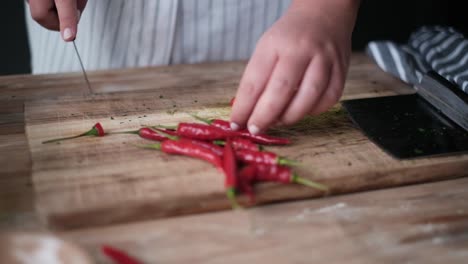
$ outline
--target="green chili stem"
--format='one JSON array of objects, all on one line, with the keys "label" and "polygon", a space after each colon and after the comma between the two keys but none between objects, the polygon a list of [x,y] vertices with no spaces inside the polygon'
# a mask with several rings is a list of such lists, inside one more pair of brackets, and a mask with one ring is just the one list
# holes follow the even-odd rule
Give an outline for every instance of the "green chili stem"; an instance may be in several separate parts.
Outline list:
[{"label": "green chili stem", "polygon": [[214,139],[213,144],[221,146],[224,146],[225,145],[225,141],[221,140],[215,140]]},{"label": "green chili stem", "polygon": [[134,146],[141,148],[148,149],[152,149],[161,150],[161,143],[155,143],[153,144],[149,144],[143,145],[139,144],[138,146],[138,144],[134,144]]},{"label": "green chili stem", "polygon": [[199,116],[191,114],[192,117],[204,123],[211,125],[213,121],[209,119],[203,118]]},{"label": "green chili stem", "polygon": [[290,167],[297,166],[301,163],[300,162],[293,160],[282,157],[278,157],[277,161],[278,165],[288,166]]},{"label": "green chili stem", "polygon": [[233,209],[238,209],[242,208],[238,203],[236,200],[236,198],[235,189],[231,187],[226,190],[226,194],[230,202]]},{"label": "green chili stem", "polygon": [[139,130],[135,130],[133,131],[128,131],[114,132],[110,132],[107,134],[139,134]]},{"label": "green chili stem", "polygon": [[293,174],[291,181],[292,182],[306,186],[321,190],[327,192],[329,191],[329,188],[326,186],[322,184],[306,179],[301,177],[296,174]]},{"label": "green chili stem", "polygon": [[43,140],[42,144],[45,144],[57,142],[61,141],[66,140],[72,139],[85,136],[97,136],[98,134],[98,130],[93,127],[92,129],[84,133],[74,136],[60,138],[44,141]]}]

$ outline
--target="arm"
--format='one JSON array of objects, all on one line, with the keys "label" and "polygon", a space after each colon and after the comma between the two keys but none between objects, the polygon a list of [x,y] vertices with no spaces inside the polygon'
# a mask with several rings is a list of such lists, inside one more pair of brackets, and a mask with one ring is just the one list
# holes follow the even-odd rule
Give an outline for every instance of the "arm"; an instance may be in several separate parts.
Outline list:
[{"label": "arm", "polygon": [[295,0],[284,15],[261,37],[241,79],[231,114],[231,126],[235,129],[247,126],[251,133],[256,134],[277,123],[286,124],[291,124],[298,121],[307,114],[317,114],[326,110],[338,101],[341,96],[348,67],[351,43],[351,37],[360,1],[356,0]]}]

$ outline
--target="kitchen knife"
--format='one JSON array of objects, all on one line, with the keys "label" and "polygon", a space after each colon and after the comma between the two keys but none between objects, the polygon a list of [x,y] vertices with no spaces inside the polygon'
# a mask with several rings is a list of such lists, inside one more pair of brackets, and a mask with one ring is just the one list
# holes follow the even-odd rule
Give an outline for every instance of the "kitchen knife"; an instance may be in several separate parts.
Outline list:
[{"label": "kitchen knife", "polygon": [[75,52],[77,56],[79,63],[81,67],[82,72],[87,86],[87,94],[89,95],[93,94],[92,91],[90,83],[85,69],[76,45],[75,41],[74,40],[72,41],[74,48]]},{"label": "kitchen knife", "polygon": [[428,72],[416,87],[416,93],[409,95],[388,96],[344,101],[343,105],[353,121],[371,140],[391,155],[397,158],[410,158],[468,152],[468,129],[466,129],[468,122],[468,103],[467,96],[453,84],[434,72]]}]

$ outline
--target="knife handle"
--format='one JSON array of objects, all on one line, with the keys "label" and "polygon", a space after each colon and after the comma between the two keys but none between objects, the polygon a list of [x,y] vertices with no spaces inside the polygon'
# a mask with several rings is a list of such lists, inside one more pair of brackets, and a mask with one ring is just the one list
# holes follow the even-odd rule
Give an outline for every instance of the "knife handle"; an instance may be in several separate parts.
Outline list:
[{"label": "knife handle", "polygon": [[427,101],[434,107],[439,110],[448,118],[460,126],[468,132],[468,95],[462,91],[453,83],[449,81],[434,71],[429,71],[422,79],[419,85],[416,85],[418,94]]}]

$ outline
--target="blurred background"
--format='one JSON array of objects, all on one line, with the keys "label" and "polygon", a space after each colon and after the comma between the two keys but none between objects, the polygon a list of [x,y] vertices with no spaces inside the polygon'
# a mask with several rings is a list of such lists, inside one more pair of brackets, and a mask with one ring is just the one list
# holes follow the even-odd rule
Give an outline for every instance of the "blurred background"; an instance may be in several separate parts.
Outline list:
[{"label": "blurred background", "polygon": [[[423,25],[449,25],[454,27],[466,35],[468,32],[468,19],[466,19],[466,1],[422,0],[405,1],[401,0],[362,0],[362,2],[353,38],[353,50],[363,50],[367,42],[371,40],[376,40],[391,39],[402,43],[406,41],[412,31]],[[17,74],[30,73],[29,52],[24,17],[25,0],[7,0],[2,3],[0,11],[0,32],[2,32],[2,38],[0,42],[0,75]]]}]

